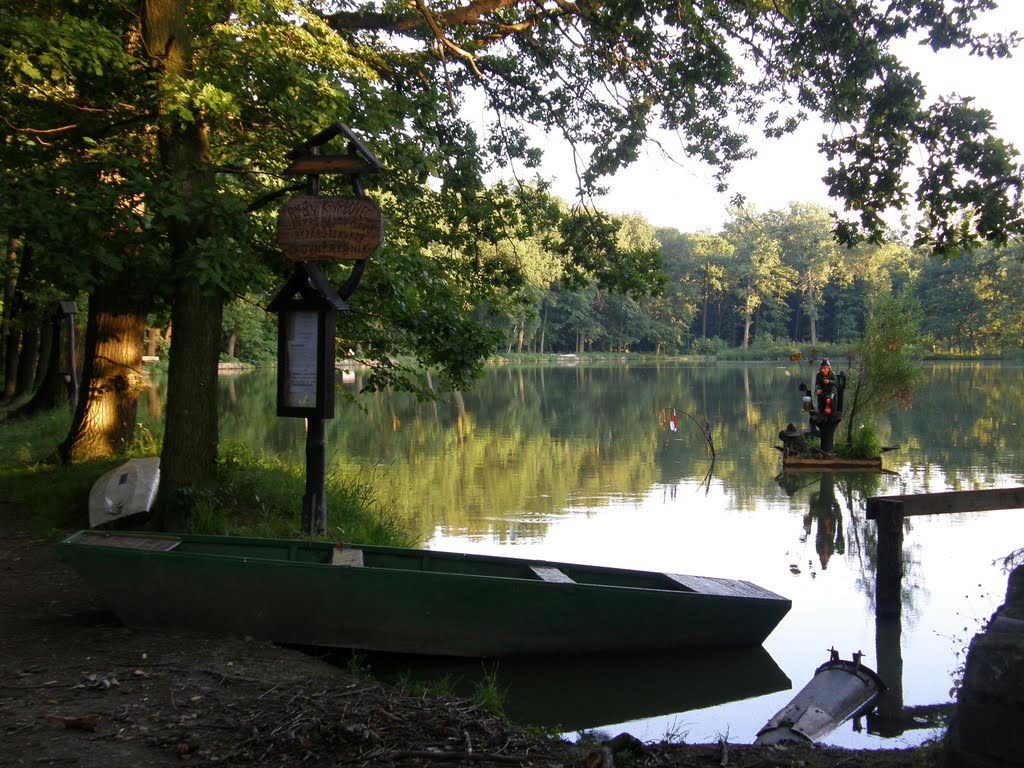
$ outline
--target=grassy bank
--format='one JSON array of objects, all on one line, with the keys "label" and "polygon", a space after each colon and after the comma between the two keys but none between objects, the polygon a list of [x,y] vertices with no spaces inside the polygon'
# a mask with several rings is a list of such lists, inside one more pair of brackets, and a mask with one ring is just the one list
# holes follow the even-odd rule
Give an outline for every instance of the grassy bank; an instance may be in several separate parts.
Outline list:
[{"label": "grassy bank", "polygon": [[[54,539],[71,530],[88,527],[88,495],[94,483],[103,474],[133,457],[158,455],[159,446],[149,433],[141,432],[132,451],[124,455],[63,466],[53,460],[55,450],[67,434],[72,413],[62,409],[28,419],[4,419],[0,424],[0,502],[15,506],[23,517],[23,528],[38,535]],[[219,483],[216,491],[186,490],[180,500],[189,506],[189,532],[290,538],[298,536],[305,483],[304,469],[287,465],[273,457],[258,454],[240,445],[221,443],[218,462]],[[410,546],[416,543],[399,518],[391,512],[370,483],[329,473],[325,482],[327,514],[327,538],[369,544]]]}]

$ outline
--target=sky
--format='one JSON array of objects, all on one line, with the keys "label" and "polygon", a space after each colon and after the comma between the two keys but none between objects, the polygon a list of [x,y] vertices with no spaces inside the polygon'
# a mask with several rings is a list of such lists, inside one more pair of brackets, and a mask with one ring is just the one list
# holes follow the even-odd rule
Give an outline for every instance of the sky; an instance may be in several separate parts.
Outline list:
[{"label": "sky", "polygon": [[[762,140],[754,145],[759,157],[738,163],[729,178],[730,191],[717,193],[712,172],[679,152],[673,154],[675,162],[666,160],[658,147],[648,149],[635,164],[609,181],[610,194],[594,201],[598,208],[617,214],[640,214],[655,226],[675,228],[685,232],[719,231],[727,218],[730,196],[739,192],[757,211],[784,208],[791,202],[812,203],[835,208],[821,179],[828,165],[815,146],[824,129],[821,124],[808,124],[796,133],[779,140]],[[1024,46],[1012,60],[991,61],[957,52],[934,53],[928,48],[909,43],[901,53],[910,67],[921,74],[931,99],[950,94],[975,97],[976,105],[989,109],[995,117],[998,135],[1024,152],[1024,102],[1018,97],[1024,78]],[[540,173],[554,181],[553,193],[569,201],[575,197],[575,174],[569,150],[551,143]],[[979,19],[978,30],[990,31],[1024,30],[1024,0],[1002,0],[1000,7]],[[670,136],[663,139],[668,150],[678,146],[678,140]]]}]

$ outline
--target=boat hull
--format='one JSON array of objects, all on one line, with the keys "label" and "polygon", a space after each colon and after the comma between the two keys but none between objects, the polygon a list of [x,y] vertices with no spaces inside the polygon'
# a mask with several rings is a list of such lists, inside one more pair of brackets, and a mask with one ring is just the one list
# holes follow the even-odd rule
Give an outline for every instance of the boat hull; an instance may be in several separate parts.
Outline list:
[{"label": "boat hull", "polygon": [[204,536],[159,536],[83,530],[58,544],[59,555],[83,577],[102,601],[127,625],[235,633],[286,643],[395,652],[478,657],[746,647],[760,645],[789,610],[791,601],[747,582],[504,558],[382,547],[345,547],[345,552],[358,554],[359,564],[346,564],[331,543]]},{"label": "boat hull", "polygon": [[147,513],[150,509],[155,499],[160,477],[159,457],[132,459],[102,475],[94,484],[89,494],[89,519],[91,528],[118,522],[119,527],[124,525],[122,520],[133,515]]}]

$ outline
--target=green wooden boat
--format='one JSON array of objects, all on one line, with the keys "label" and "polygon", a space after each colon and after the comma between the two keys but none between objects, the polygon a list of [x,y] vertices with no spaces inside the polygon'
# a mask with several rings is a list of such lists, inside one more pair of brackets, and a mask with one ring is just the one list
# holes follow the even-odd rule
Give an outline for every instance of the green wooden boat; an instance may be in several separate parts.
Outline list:
[{"label": "green wooden boat", "polygon": [[791,608],[791,601],[745,581],[680,575],[551,562],[384,547],[336,545],[327,542],[81,530],[58,543],[58,554],[89,584],[101,601],[128,626],[173,628],[241,634],[282,643],[436,655],[499,657],[548,654],[731,648],[760,645]]}]

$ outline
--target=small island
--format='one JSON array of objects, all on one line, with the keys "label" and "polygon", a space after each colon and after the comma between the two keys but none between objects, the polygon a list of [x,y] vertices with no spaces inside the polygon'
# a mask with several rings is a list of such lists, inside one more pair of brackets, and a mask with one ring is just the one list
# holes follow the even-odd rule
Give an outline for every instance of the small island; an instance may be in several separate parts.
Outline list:
[{"label": "small island", "polygon": [[812,388],[801,382],[798,389],[802,392],[802,409],[808,414],[809,424],[807,429],[801,429],[791,423],[778,435],[783,445],[774,447],[781,452],[783,469],[841,469],[880,470],[882,466],[881,456],[843,456],[835,450],[834,439],[835,432],[843,417],[843,402],[847,377],[843,371],[834,372],[827,357],[822,359]]}]

